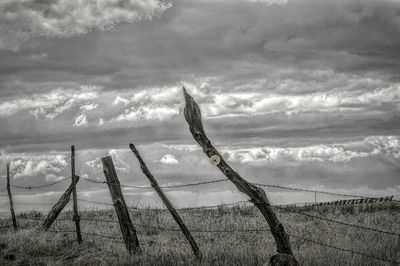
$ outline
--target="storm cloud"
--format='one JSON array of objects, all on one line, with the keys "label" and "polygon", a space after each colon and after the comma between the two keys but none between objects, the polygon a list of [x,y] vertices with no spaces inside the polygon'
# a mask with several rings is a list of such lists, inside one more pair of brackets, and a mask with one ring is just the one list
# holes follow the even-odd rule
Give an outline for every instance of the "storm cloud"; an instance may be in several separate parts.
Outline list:
[{"label": "storm cloud", "polygon": [[[112,153],[122,183],[138,185],[147,185],[137,163],[128,148],[129,141],[136,144],[160,183],[171,184],[207,181],[223,177],[208,161],[191,136],[182,113],[184,105],[182,86],[199,102],[203,115],[205,129],[213,143],[238,172],[251,181],[366,195],[400,195],[399,171],[400,161],[399,145],[400,133],[400,2],[396,0],[334,1],[311,0],[285,1],[218,0],[186,1],[94,1],[90,3],[60,0],[55,2],[39,1],[6,1],[0,5],[0,136],[0,165],[4,176],[6,163],[11,162],[14,183],[22,185],[43,184],[70,176],[68,150],[73,143],[77,148],[79,175],[103,180],[100,158]],[[169,192],[175,202],[193,204],[234,201],[242,197],[231,184],[222,182],[219,186],[208,186]],[[308,201],[309,195],[269,190],[273,203]],[[82,195],[94,199],[108,199],[106,187],[94,188],[84,180],[80,185]],[[133,199],[141,200],[146,204],[159,204],[152,193],[129,190]],[[63,185],[58,183],[52,192],[62,192]],[[44,190],[34,197],[39,198],[50,191]]]}]

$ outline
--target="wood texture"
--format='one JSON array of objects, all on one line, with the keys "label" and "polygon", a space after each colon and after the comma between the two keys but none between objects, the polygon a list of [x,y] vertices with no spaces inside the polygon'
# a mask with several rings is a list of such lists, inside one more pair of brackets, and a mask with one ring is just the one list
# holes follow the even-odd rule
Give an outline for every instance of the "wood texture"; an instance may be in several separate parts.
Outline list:
[{"label": "wood texture", "polygon": [[141,253],[139,242],[137,237],[136,230],[133,225],[121,190],[120,185],[111,156],[102,157],[103,171],[106,178],[110,193],[116,213],[118,218],[121,231],[123,235],[124,241],[127,249],[129,253]]},{"label": "wood texture", "polygon": [[201,259],[202,255],[196,242],[188,229],[172,204],[166,195],[163,191],[159,186],[156,180],[152,174],[147,167],[136,147],[131,142],[130,148],[137,158],[140,164],[143,173],[148,179],[150,181],[151,185],[157,193],[169,211],[180,228],[191,246],[193,252],[197,259]]},{"label": "wood texture", "polygon": [[72,178],[73,194],[73,213],[74,211],[73,219],[75,223],[77,238],[78,243],[81,244],[82,243],[82,239],[80,227],[80,218],[78,212],[77,198],[76,185],[75,166],[75,147],[71,145],[71,174]]},{"label": "wood texture", "polygon": [[16,219],[15,215],[13,202],[10,185],[10,163],[8,163],[7,166],[7,177],[6,175],[7,181],[7,188],[9,200],[10,210],[12,218],[13,227],[16,232],[18,228]]},{"label": "wood texture", "polygon": [[[68,203],[70,201],[70,197],[73,190],[73,184],[72,181],[70,185],[68,188],[63,194],[57,203],[53,206],[51,210],[47,216],[42,226],[43,231],[44,230],[48,230],[61,212]],[[77,184],[80,178],[79,176],[75,175],[75,184]]]},{"label": "wood texture", "polygon": [[276,243],[278,252],[286,254],[293,255],[292,249],[289,240],[289,238],[285,231],[283,226],[279,221],[276,215],[271,207],[267,197],[263,189],[251,184],[244,179],[228,165],[219,152],[215,149],[206,135],[203,128],[201,113],[199,106],[183,87],[183,89],[186,105],[184,109],[184,115],[189,127],[190,131],[197,142],[202,148],[204,152],[209,158],[216,155],[221,159],[217,166],[222,173],[242,192],[246,194],[250,197],[252,202],[260,211],[265,218],[269,226]]}]

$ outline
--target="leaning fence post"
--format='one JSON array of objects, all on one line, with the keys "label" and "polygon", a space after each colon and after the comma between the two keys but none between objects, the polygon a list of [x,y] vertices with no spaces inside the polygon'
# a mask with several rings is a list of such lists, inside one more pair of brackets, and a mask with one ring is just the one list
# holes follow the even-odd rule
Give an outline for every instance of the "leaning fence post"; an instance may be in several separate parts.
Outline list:
[{"label": "leaning fence post", "polygon": [[179,215],[176,210],[163,191],[159,186],[156,180],[147,167],[141,156],[138,151],[135,147],[134,144],[130,144],[130,148],[137,158],[140,164],[143,173],[149,180],[152,186],[159,196],[169,211],[187,239],[190,244],[195,255],[199,259],[201,259],[202,255],[196,242]]},{"label": "leaning fence post", "polygon": [[75,148],[72,144],[71,149],[71,174],[72,178],[73,194],[73,210],[74,212],[73,219],[75,223],[78,243],[80,244],[82,243],[82,239],[80,227],[80,218],[78,212],[77,198],[76,185],[75,166]]},{"label": "leaning fence post", "polygon": [[[213,164],[219,168],[222,173],[242,192],[248,195],[253,203],[261,212],[269,225],[272,234],[275,240],[277,247],[277,252],[286,254],[286,256],[281,256],[281,254],[277,254],[271,257],[271,265],[298,265],[298,262],[294,258],[291,246],[289,241],[289,237],[286,233],[283,226],[279,221],[271,206],[264,190],[248,182],[244,179],[227,164],[221,155],[212,145],[205,132],[204,132],[200,109],[198,105],[190,95],[186,92],[185,88],[183,88],[186,104],[184,111],[184,115],[189,127],[190,131],[197,142],[203,149],[204,153],[209,157]],[[287,264],[278,264],[282,262]],[[285,258],[283,262],[282,257]]]},{"label": "leaning fence post", "polygon": [[11,216],[12,216],[12,221],[14,230],[17,231],[17,223],[15,215],[13,203],[11,191],[10,184],[10,163],[8,163],[7,166],[7,188],[9,200]]},{"label": "leaning fence post", "polygon": [[[48,230],[54,221],[58,216],[66,205],[67,205],[70,200],[70,196],[72,192],[73,188],[73,184],[71,182],[71,184],[61,197],[58,202],[54,205],[49,213],[46,218],[42,226],[43,230]],[[75,175],[75,184],[77,184],[80,178],[79,176]]]},{"label": "leaning fence post", "polygon": [[131,219],[124,199],[118,178],[111,156],[107,156],[102,158],[103,170],[107,183],[113,203],[119,222],[121,231],[123,235],[124,240],[127,250],[131,253],[139,253],[141,252],[139,243],[136,232]]}]

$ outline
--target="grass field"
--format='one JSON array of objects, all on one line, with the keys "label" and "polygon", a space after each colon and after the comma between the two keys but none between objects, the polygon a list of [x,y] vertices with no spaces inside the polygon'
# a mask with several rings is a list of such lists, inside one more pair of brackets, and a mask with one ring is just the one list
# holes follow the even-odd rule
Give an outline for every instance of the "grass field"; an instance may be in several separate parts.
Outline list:
[{"label": "grass field", "polygon": [[[187,242],[181,232],[164,230],[168,228],[178,229],[168,211],[138,210],[131,211],[131,217],[137,229],[143,255],[128,256],[122,240],[83,234],[83,244],[79,245],[75,240],[74,225],[71,219],[72,213],[64,213],[58,218],[65,219],[56,221],[49,231],[73,231],[60,233],[37,230],[45,216],[36,212],[18,214],[18,221],[22,228],[17,233],[10,229],[0,229],[0,265],[267,265],[271,255],[275,254],[276,246],[269,231],[254,232],[242,232],[241,230],[267,228],[267,224],[256,208],[243,206],[243,207],[225,207],[216,209],[181,211],[181,216],[193,234],[203,254],[202,262],[196,261]],[[333,223],[278,209],[278,216],[288,233],[292,235],[291,242],[296,257],[301,265],[397,265],[393,263],[389,263],[323,246],[293,237],[298,236],[344,249],[348,249],[393,261],[400,261],[400,240],[399,236],[380,233]],[[397,202],[371,205],[306,208],[302,209],[294,207],[286,209],[300,211],[306,213],[340,221],[393,232],[400,233],[400,206]],[[113,210],[90,210],[81,212],[81,226],[82,232],[121,238],[119,223],[106,223],[93,220],[118,220]],[[0,225],[10,224],[10,220],[3,219]],[[221,231],[228,230],[232,232],[196,232],[194,231]]]}]

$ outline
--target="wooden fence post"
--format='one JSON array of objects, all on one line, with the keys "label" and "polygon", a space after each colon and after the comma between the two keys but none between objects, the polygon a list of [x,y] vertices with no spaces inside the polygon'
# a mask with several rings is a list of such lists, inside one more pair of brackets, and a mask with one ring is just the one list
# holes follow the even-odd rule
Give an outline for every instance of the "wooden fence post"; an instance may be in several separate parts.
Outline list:
[{"label": "wooden fence post", "polygon": [[140,164],[143,173],[149,180],[152,186],[159,196],[169,211],[187,239],[191,246],[194,254],[200,261],[202,255],[196,242],[179,215],[174,207],[166,195],[163,191],[159,186],[156,180],[147,167],[141,156],[135,146],[131,142],[130,148],[137,158]]},{"label": "wooden fence post", "polygon": [[75,164],[75,148],[72,144],[71,149],[71,174],[72,178],[73,194],[73,210],[74,212],[73,219],[75,223],[77,238],[78,243],[81,244],[82,243],[82,239],[80,227],[80,218],[78,212],[77,198],[76,185]]},{"label": "wooden fence post", "polygon": [[[204,153],[209,157],[214,165],[218,167],[223,174],[242,192],[246,194],[250,197],[252,202],[260,211],[265,218],[269,226],[277,246],[277,252],[287,254],[286,264],[281,265],[298,265],[298,262],[295,260],[289,240],[289,237],[286,233],[283,226],[279,221],[271,206],[264,190],[248,182],[244,179],[228,165],[221,155],[213,146],[204,132],[200,109],[198,105],[190,95],[186,91],[184,87],[183,89],[186,105],[184,111],[184,115],[189,127],[190,131],[197,142],[203,149]],[[275,258],[283,258],[278,254],[271,257],[271,265]]]},{"label": "wooden fence post", "polygon": [[102,157],[103,171],[106,178],[110,193],[113,203],[119,222],[121,231],[123,235],[124,241],[127,249],[130,254],[135,253],[141,253],[139,242],[137,237],[136,230],[133,225],[125,202],[117,175],[111,156]]},{"label": "wooden fence post", "polygon": [[15,215],[13,203],[11,191],[10,184],[10,163],[8,163],[7,166],[7,188],[9,200],[11,216],[12,216],[12,221],[14,230],[17,231],[17,223]]},{"label": "wooden fence post", "polygon": [[[54,205],[52,209],[47,216],[42,226],[43,231],[44,230],[48,230],[52,224],[56,219],[63,209],[68,203],[70,200],[70,196],[73,190],[73,183],[71,183],[71,184],[61,197],[58,202]],[[75,175],[75,184],[77,184],[80,178],[79,176]]]}]

